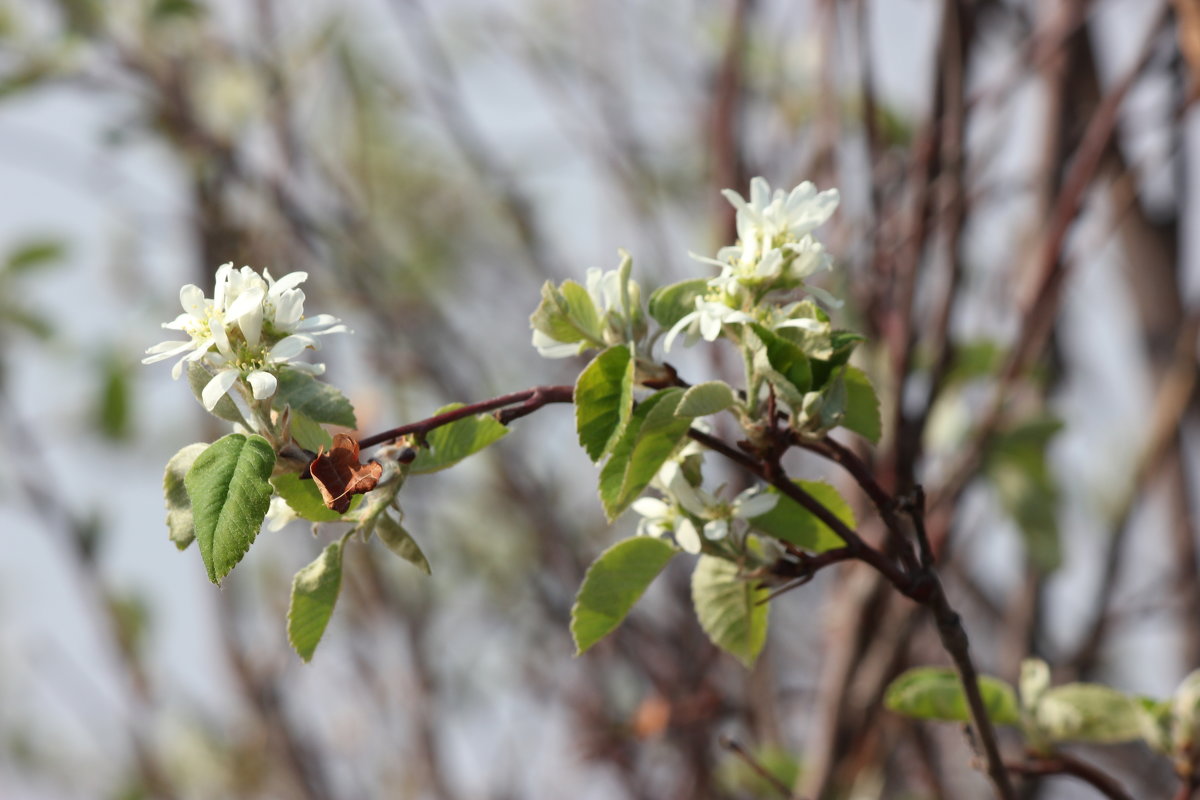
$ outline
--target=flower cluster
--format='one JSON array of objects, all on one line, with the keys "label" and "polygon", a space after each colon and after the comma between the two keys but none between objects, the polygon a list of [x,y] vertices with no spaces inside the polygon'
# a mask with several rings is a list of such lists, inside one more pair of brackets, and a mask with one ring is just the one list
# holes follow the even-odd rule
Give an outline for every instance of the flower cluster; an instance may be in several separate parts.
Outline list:
[{"label": "flower cluster", "polygon": [[697,528],[697,522],[702,523],[703,538],[716,543],[725,539],[735,527],[745,528],[749,520],[772,511],[778,500],[778,495],[763,493],[760,487],[753,487],[741,493],[731,501],[724,501],[717,496],[691,484],[677,459],[665,463],[652,484],[664,494],[664,499],[644,497],[635,501],[630,507],[642,516],[638,526],[638,534],[660,537],[670,533],[680,548],[689,553],[700,553],[703,542]]},{"label": "flower cluster", "polygon": [[825,291],[807,284],[806,280],[818,272],[830,269],[832,259],[824,247],[813,235],[814,230],[829,219],[840,201],[837,189],[818,192],[812,183],[804,182],[787,193],[780,189],[773,192],[762,177],[752,179],[749,202],[736,192],[728,189],[722,193],[736,209],[737,243],[720,249],[715,259],[693,255],[697,260],[717,266],[722,272],[708,282],[708,291],[696,297],[694,310],[677,321],[664,339],[664,350],[668,351],[678,335],[685,332],[688,345],[700,339],[712,341],[719,337],[725,324],[758,322],[772,328],[793,327],[816,330],[821,324],[809,315],[788,316],[802,304],[795,304],[763,313],[758,303],[767,292],[799,288],[828,306],[837,307],[841,302]]},{"label": "flower cluster", "polygon": [[620,342],[632,342],[644,335],[646,324],[639,285],[629,277],[632,264],[630,256],[622,250],[620,267],[609,271],[593,268],[586,270],[586,289],[571,281],[566,281],[560,289],[549,283],[543,288],[543,300],[533,319],[532,343],[542,357],[563,358],[576,355],[588,348],[601,348]]},{"label": "flower cluster", "polygon": [[240,381],[244,381],[254,400],[265,400],[275,395],[279,370],[286,368],[314,375],[323,373],[325,366],[296,360],[306,349],[319,349],[318,336],[348,330],[336,317],[324,314],[306,318],[303,313],[304,293],[297,287],[307,279],[306,272],[293,272],[275,280],[265,268],[261,275],[248,266],[236,271],[230,262],[217,269],[213,298],[207,298],[200,287],[190,284],[181,288],[180,301],[184,312],[162,327],[187,334],[187,341],[169,340],[148,348],[145,365],[182,355],[171,372],[177,380],[187,362],[203,364],[213,375],[201,393],[202,404],[209,410]]}]

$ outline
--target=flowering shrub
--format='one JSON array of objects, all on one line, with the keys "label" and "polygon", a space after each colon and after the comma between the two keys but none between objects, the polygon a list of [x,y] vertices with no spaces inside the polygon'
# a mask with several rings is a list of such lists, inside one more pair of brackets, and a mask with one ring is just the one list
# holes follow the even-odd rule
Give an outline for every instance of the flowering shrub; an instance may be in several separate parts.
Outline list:
[{"label": "flowering shrub", "polygon": [[[280,277],[226,264],[218,270],[212,299],[190,284],[179,293],[183,312],[164,327],[187,336],[150,347],[145,364],[178,357],[172,376],[184,373],[203,407],[235,428],[216,442],[190,444],[169,460],[164,481],[170,538],[182,550],[195,541],[210,579],[219,584],[244,557],[264,523],[273,529],[294,518],[350,524],[293,582],[287,626],[290,642],[304,661],[311,659],[335,608],[345,547],[376,535],[394,553],[428,572],[429,562],[403,525],[402,488],[408,476],[447,468],[505,436],[512,422],[551,403],[573,403],[579,444],[599,467],[599,497],[610,521],[631,508],[639,517],[637,535],[611,546],[589,568],[572,609],[571,633],[581,654],[617,627],[656,576],[676,557],[693,554],[692,598],[699,624],[715,644],[750,667],[765,644],[771,597],[807,582],[822,568],[848,560],[862,561],[931,614],[954,670],[923,668],[902,675],[887,692],[890,708],[917,717],[972,722],[998,794],[1012,797],[993,727],[1019,727],[1033,752],[1047,753],[1063,741],[1114,742],[1140,738],[1185,766],[1194,762],[1198,677],[1189,678],[1170,702],[1128,697],[1106,687],[1080,683],[1051,688],[1044,663],[1028,661],[1019,690],[975,673],[965,633],[942,588],[924,529],[922,492],[896,497],[883,490],[853,451],[828,435],[837,427],[875,443],[882,433],[879,401],[866,373],[848,363],[862,336],[836,327],[831,316],[842,302],[812,282],[834,263],[814,232],[836,209],[839,194],[805,183],[786,193],[755,177],[748,198],[725,191],[737,214],[737,242],[697,261],[719,271],[648,291],[632,278],[632,258],[624,252],[614,271],[588,270],[585,282],[546,283],[531,318],[532,343],[545,358],[590,356],[573,386],[539,386],[467,405],[448,405],[429,418],[361,438],[325,428],[356,429],[353,406],[339,390],[319,380],[325,367],[304,359],[324,335],[348,330],[332,315],[304,316],[303,271]],[[799,447],[843,466],[875,506],[887,538],[878,544],[861,537],[849,505],[828,483],[793,480],[782,466],[783,455]],[[673,346],[729,341],[742,356],[744,381],[738,386],[717,379],[689,384],[662,358]],[[706,460],[714,453],[740,467],[753,482],[736,496],[705,482]],[[704,418],[724,414],[739,430],[734,444],[717,437]]]}]

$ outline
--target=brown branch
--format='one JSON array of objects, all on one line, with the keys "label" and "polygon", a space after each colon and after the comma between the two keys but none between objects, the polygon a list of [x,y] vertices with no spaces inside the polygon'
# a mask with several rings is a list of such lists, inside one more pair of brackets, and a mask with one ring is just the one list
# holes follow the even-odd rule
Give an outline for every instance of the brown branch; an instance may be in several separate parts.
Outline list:
[{"label": "brown branch", "polygon": [[[781,471],[702,432],[693,429],[688,431],[691,438],[720,453],[771,485],[814,515],[842,539],[855,558],[868,564],[885,577],[902,594],[920,603],[932,612],[943,647],[950,656],[964,691],[975,732],[984,751],[986,770],[999,796],[1005,800],[1012,800],[1016,797],[1000,754],[995,729],[990,720],[978,684],[979,677],[970,655],[968,638],[959,616],[950,605],[936,572],[907,562],[911,575],[890,561],[885,554],[867,543],[827,508],[793,482]],[[889,533],[907,547],[902,530],[894,513],[894,502],[880,497],[877,508],[898,526],[888,526]],[[874,490],[879,485],[871,478],[864,482]]]},{"label": "brown branch", "polygon": [[572,402],[574,388],[568,385],[536,387],[463,406],[416,422],[410,423],[363,438],[359,442],[360,449],[392,441],[404,436],[412,435],[420,440],[437,428],[468,417],[497,410],[497,419],[504,424],[533,412],[547,404]]},{"label": "brown branch", "polygon": [[1065,754],[1058,754],[1048,757],[1031,756],[1024,762],[1009,762],[1005,766],[1014,773],[1031,776],[1043,776],[1064,775],[1074,777],[1089,784],[1110,800],[1135,800],[1132,796],[1111,776],[1092,765]]}]

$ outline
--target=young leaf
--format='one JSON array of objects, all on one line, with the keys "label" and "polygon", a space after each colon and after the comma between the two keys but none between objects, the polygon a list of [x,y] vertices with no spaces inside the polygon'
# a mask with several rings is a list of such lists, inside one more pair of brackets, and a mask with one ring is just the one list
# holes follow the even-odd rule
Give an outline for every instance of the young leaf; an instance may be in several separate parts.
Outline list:
[{"label": "young leaf", "polygon": [[695,310],[695,297],[704,295],[708,288],[708,279],[699,278],[680,282],[661,287],[651,294],[649,300],[649,314],[665,329],[670,329],[683,317]]},{"label": "young leaf", "polygon": [[[764,533],[808,551],[817,553],[843,546],[844,542],[832,529],[791,498],[781,494],[779,500],[771,511],[748,520],[753,526]],[[852,509],[833,486],[823,482],[797,480],[796,484],[828,509],[851,529],[857,527]],[[778,494],[778,490],[770,487],[769,492]]]},{"label": "young leaf", "polygon": [[618,345],[605,350],[595,357],[578,377],[574,393],[577,431],[580,443],[593,461],[598,461],[615,445],[629,420],[633,407],[634,360],[628,346]]},{"label": "young leaf", "polygon": [[1110,687],[1098,684],[1072,683],[1048,689],[1042,695],[1034,710],[1033,719],[1036,728],[1044,738],[1052,742],[1083,742],[1103,744],[1142,739],[1143,723],[1142,713],[1133,698]]},{"label": "young leaf", "polygon": [[1053,438],[1062,429],[1062,422],[1052,416],[1033,420],[996,436],[986,456],[984,468],[1004,508],[1021,529],[1030,562],[1044,573],[1053,572],[1061,562],[1061,548],[1057,520],[1059,499],[1058,483],[1047,459],[1047,450]]},{"label": "young leaf", "polygon": [[873,443],[878,443],[882,430],[879,400],[869,379],[862,370],[849,366],[843,375],[846,391],[846,398],[841,425],[849,430],[859,434]]},{"label": "young leaf", "polygon": [[299,656],[306,662],[310,661],[332,615],[339,592],[341,583],[343,539],[332,543],[325,548],[318,558],[297,572],[293,581],[288,617],[288,639]]},{"label": "young leaf", "polygon": [[[961,683],[954,671],[944,668],[922,667],[908,670],[893,681],[886,690],[884,702],[888,709],[914,718],[963,722],[969,721],[970,715]],[[988,717],[996,725],[1018,725],[1020,720],[1016,697],[1012,687],[1003,681],[987,676],[980,676],[978,683]]]},{"label": "young leaf", "polygon": [[[491,416],[485,414],[462,419],[436,429],[429,434],[427,441],[429,447],[420,450],[411,467],[411,474],[421,474],[435,472],[449,467],[495,442],[508,433],[508,429]],[[437,415],[462,407],[460,402],[438,409]]]},{"label": "young leaf", "polygon": [[635,410],[622,436],[612,450],[612,454],[602,469],[600,479],[600,496],[608,519],[613,521],[645,488],[685,435],[690,425],[690,419],[674,415],[684,392],[680,388],[671,388],[659,392],[646,399]]},{"label": "young leaf", "polygon": [[101,434],[110,439],[119,440],[127,438],[131,431],[131,422],[128,366],[119,358],[111,355],[103,360],[99,391],[94,414],[96,425]]},{"label": "young leaf", "polygon": [[530,318],[530,324],[532,328],[545,334],[557,342],[566,343],[585,342],[589,337],[577,327],[570,317],[567,301],[551,281],[546,281],[541,288],[541,301]]},{"label": "young leaf", "polygon": [[602,336],[603,328],[598,310],[587,289],[575,281],[567,280],[561,284],[559,290],[566,303],[568,316],[574,325],[590,339],[599,341]]},{"label": "young leaf", "polygon": [[1170,738],[1176,752],[1185,753],[1192,752],[1196,742],[1200,737],[1200,669],[1188,674],[1174,692],[1169,702],[1172,720]]},{"label": "young leaf", "polygon": [[355,429],[357,424],[353,408],[348,399],[336,388],[320,381],[310,375],[289,369],[283,369],[277,374],[278,388],[272,404],[280,410],[286,405],[318,423],[332,424]]},{"label": "young leaf", "polygon": [[255,539],[269,506],[272,489],[269,481],[276,457],[269,443],[259,435],[229,434],[216,441],[199,454],[185,476],[184,482],[191,502],[196,537],[210,580],[218,584],[239,562]]},{"label": "young leaf", "polygon": [[291,435],[300,447],[315,452],[323,448],[327,450],[332,447],[332,436],[321,425],[298,410],[292,409],[290,413],[290,421]]},{"label": "young leaf", "polygon": [[[213,376],[207,369],[195,361],[187,362],[187,378],[191,389],[198,402],[202,402],[202,392]],[[223,420],[240,424],[245,427],[249,427],[236,404],[228,394],[223,394],[210,413]]]},{"label": "young leaf", "polygon": [[191,503],[184,482],[185,476],[198,456],[209,446],[205,443],[196,443],[184,447],[169,460],[166,466],[163,483],[167,515],[166,519],[170,540],[181,550],[185,550],[195,538],[194,524]]},{"label": "young leaf", "polygon": [[[781,337],[762,325],[752,323],[751,328],[761,344],[760,353],[756,358],[756,365],[776,387],[777,391],[793,406],[797,403],[797,398],[808,392],[813,385],[813,376],[809,358],[801,347],[788,340]],[[764,355],[770,370],[764,370],[761,361]]]},{"label": "young leaf", "polygon": [[810,361],[812,373],[812,390],[819,390],[840,373],[840,368],[846,364],[853,351],[859,342],[864,341],[864,337],[858,333],[847,331],[833,331],[830,336],[830,345],[828,354],[821,357],[813,357]]},{"label": "young leaf", "polygon": [[385,511],[376,518],[374,531],[388,548],[399,557],[411,563],[427,575],[431,574],[431,568],[428,560],[417,543],[399,521],[394,518],[391,514]]},{"label": "young leaf", "polygon": [[729,385],[722,381],[710,381],[693,386],[686,390],[675,412],[677,416],[693,418],[717,413],[733,406],[736,402],[734,391]]},{"label": "young leaf", "polygon": [[697,617],[703,630],[713,643],[738,659],[748,668],[752,667],[765,643],[768,623],[768,605],[765,601],[769,591],[755,582],[740,577],[737,564],[712,556],[702,555],[699,559],[692,577],[692,597]]},{"label": "young leaf", "polygon": [[[327,507],[326,506],[315,480],[304,480],[296,473],[284,473],[272,477],[270,481],[275,490],[295,513],[305,519],[315,522],[328,522],[342,520],[342,514]],[[362,495],[355,495],[352,500],[350,508],[354,508],[362,499]]]},{"label": "young leaf", "polygon": [[621,541],[601,554],[588,569],[572,609],[571,632],[577,648],[577,654],[582,654],[619,625],[645,590],[677,551],[669,544],[657,538],[641,536]]},{"label": "young leaf", "polygon": [[66,254],[66,248],[63,242],[59,240],[46,238],[27,241],[10,251],[5,258],[2,271],[10,274],[29,271],[53,265],[62,261]]}]

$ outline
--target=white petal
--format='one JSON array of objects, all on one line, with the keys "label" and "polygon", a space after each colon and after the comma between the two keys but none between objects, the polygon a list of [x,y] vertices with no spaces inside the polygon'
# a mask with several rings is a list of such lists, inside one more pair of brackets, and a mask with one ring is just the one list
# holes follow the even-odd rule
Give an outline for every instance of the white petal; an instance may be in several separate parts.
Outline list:
[{"label": "white petal", "polygon": [[664,341],[664,353],[669,352],[674,341],[678,334],[689,327],[701,316],[699,311],[693,311],[681,318],[668,332]]},{"label": "white petal", "polygon": [[312,344],[312,340],[305,336],[291,335],[281,340],[272,347],[268,354],[268,361],[273,362],[286,361],[296,357]]},{"label": "white petal", "polygon": [[288,369],[310,375],[317,376],[324,374],[326,367],[324,363],[317,363],[297,362],[293,361],[288,363]]},{"label": "white petal", "polygon": [[211,411],[220,399],[227,393],[237,380],[240,373],[234,369],[227,369],[217,373],[202,390],[201,398],[205,409]]},{"label": "white petal", "polygon": [[210,329],[215,343],[220,353],[227,358],[232,359],[234,355],[222,321],[217,319],[210,320]]},{"label": "white petal", "polygon": [[576,343],[561,343],[539,330],[534,329],[532,336],[532,345],[537,348],[540,355],[546,358],[562,358],[574,356],[579,353],[580,345]]},{"label": "white petal", "polygon": [[729,531],[729,524],[727,520],[722,519],[713,520],[705,524],[704,529],[704,537],[711,541],[718,541],[726,537]]},{"label": "white petal", "polygon": [[718,310],[716,314],[710,313],[701,313],[699,317],[699,324],[701,337],[707,341],[714,341],[720,336],[722,328],[722,321],[721,312]]},{"label": "white petal", "polygon": [[203,291],[197,286],[193,284],[188,284],[180,289],[180,302],[182,307],[186,313],[194,317],[201,318],[205,317],[206,307],[206,302]]},{"label": "white petal", "polygon": [[691,521],[685,518],[675,527],[674,536],[676,543],[681,549],[690,554],[698,554],[701,550],[701,541],[694,525]]},{"label": "white petal", "polygon": [[302,271],[296,271],[287,274],[278,279],[270,289],[270,293],[273,297],[277,297],[306,281],[309,273]]},{"label": "white petal", "polygon": [[227,262],[218,268],[215,275],[214,306],[219,310],[223,310],[225,305],[229,281],[233,268],[232,262]]},{"label": "white petal", "polygon": [[276,297],[275,304],[274,324],[279,328],[285,330],[291,330],[299,324],[303,315],[303,306],[305,298],[303,291],[296,289],[292,289]]},{"label": "white petal", "polygon": [[238,324],[247,343],[252,347],[257,347],[260,341],[263,322],[263,307],[261,303],[252,306],[248,311],[237,318]]},{"label": "white petal", "polygon": [[257,370],[247,375],[247,381],[252,386],[254,400],[263,400],[273,396],[275,394],[277,386],[277,380],[275,376],[267,372]]},{"label": "white petal", "polygon": [[767,493],[752,493],[755,491],[750,489],[751,493],[744,493],[734,502],[735,516],[742,519],[750,519],[768,513],[777,505],[780,495]]},{"label": "white petal", "polygon": [[758,209],[764,209],[772,202],[771,193],[769,185],[765,179],[760,176],[756,176],[751,180],[750,189],[750,204]]},{"label": "white petal", "polygon": [[149,356],[141,361],[144,364],[148,364],[163,360],[185,352],[193,347],[193,342],[166,341],[155,345],[145,351]]},{"label": "white petal", "polygon": [[233,319],[238,319],[250,312],[257,306],[261,308],[262,303],[265,297],[265,292],[260,289],[257,288],[239,293],[233,300],[226,311],[226,316]]},{"label": "white petal", "polygon": [[330,326],[340,322],[338,318],[328,314],[320,314],[301,320],[295,327],[296,330],[309,331]]},{"label": "white petal", "polygon": [[805,285],[803,290],[830,308],[839,308],[843,305],[843,301],[837,298],[825,290],[814,286]]},{"label": "white petal", "polygon": [[689,512],[697,516],[704,516],[708,513],[712,497],[707,493],[690,485],[686,480],[672,482],[671,490],[673,496],[680,505]]},{"label": "white petal", "polygon": [[797,318],[784,321],[775,325],[774,329],[787,328],[796,328],[816,332],[823,332],[828,328],[828,324],[809,318]]},{"label": "white petal", "polygon": [[635,501],[631,504],[631,508],[640,515],[647,518],[660,519],[669,516],[671,512],[671,506],[662,500],[657,498],[649,497],[643,497]]}]

